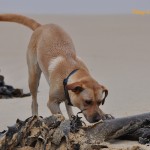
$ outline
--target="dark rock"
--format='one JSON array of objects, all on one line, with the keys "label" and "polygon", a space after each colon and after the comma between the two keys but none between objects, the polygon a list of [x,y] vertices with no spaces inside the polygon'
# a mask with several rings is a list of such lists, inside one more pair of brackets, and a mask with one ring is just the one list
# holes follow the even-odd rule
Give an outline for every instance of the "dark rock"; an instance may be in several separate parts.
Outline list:
[{"label": "dark rock", "polygon": [[24,95],[23,90],[23,89],[14,88],[14,87],[10,85],[6,85],[4,81],[4,76],[0,75],[0,99],[5,98],[6,99],[7,98],[20,97],[24,97],[32,95],[29,93],[25,93]]}]

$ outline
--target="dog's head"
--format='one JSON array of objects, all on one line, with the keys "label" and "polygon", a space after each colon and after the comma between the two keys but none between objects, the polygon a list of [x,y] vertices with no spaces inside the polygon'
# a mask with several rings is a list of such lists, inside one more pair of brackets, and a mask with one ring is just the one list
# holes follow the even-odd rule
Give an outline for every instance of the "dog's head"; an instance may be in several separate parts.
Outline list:
[{"label": "dog's head", "polygon": [[86,79],[84,79],[78,82],[75,82],[67,85],[67,90],[69,91],[70,99],[71,97],[71,102],[73,105],[74,106],[79,108],[83,113],[86,119],[91,123],[99,121],[100,119],[104,119],[104,114],[100,108],[98,107],[102,104],[103,105],[108,94],[108,90],[103,86],[97,83],[94,79],[88,78]]}]

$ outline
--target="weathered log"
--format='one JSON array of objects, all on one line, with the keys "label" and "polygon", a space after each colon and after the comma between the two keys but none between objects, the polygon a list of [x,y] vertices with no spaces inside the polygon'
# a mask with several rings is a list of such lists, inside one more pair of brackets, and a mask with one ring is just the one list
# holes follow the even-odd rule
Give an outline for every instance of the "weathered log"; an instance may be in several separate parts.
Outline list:
[{"label": "weathered log", "polygon": [[[99,123],[87,130],[87,135],[91,135],[90,138],[94,139],[96,138],[102,141],[105,140],[113,139],[118,138],[122,138],[122,136],[127,137],[126,139],[130,138],[132,140],[138,140],[138,137],[141,137],[145,131],[146,132],[149,133],[144,129],[148,129],[148,127],[150,132],[150,127],[149,129],[150,123],[150,113],[144,113],[146,114],[142,114],[128,117],[114,119],[110,120],[106,120],[102,123]],[[134,134],[135,138],[131,138],[132,134]],[[100,134],[97,134],[97,132],[100,132]],[[143,133],[142,131],[141,129],[143,129]],[[146,139],[146,136],[145,137]]]},{"label": "weathered log", "polygon": [[[81,149],[82,150],[86,149],[87,150],[100,149],[106,146],[100,144],[108,140],[121,137],[121,136],[131,134],[136,132],[140,129],[144,127],[148,128],[150,125],[150,113],[146,113],[144,114],[128,117],[115,119],[102,121],[90,126],[82,126],[83,124],[78,116],[74,117],[71,121],[67,120],[61,115],[54,115],[46,118],[38,117],[34,116],[29,118],[24,121],[17,120],[15,125],[11,127],[8,127],[8,131],[0,133],[0,149],[3,150],[19,149],[22,150],[25,148],[29,150],[30,149],[34,149],[47,150],[49,149],[54,150],[58,149],[59,150],[77,150]],[[150,135],[147,135],[147,139],[150,139]],[[137,135],[140,137],[143,133],[141,135]]]}]

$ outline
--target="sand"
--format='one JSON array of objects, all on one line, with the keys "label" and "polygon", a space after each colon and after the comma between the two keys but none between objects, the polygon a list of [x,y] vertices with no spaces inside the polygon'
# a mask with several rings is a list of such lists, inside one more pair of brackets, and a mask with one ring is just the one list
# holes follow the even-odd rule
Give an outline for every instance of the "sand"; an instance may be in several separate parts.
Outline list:
[{"label": "sand", "polygon": [[[104,112],[112,114],[116,117],[120,117],[142,113],[149,112],[150,106],[150,68],[149,70],[150,58],[149,42],[150,36],[150,16],[126,15],[111,15],[89,16],[75,16],[41,15],[27,15],[33,17],[42,24],[53,23],[59,24],[61,26],[69,33],[73,40],[76,48],[77,54],[84,60],[91,72],[91,73],[100,83],[105,85],[109,90],[109,95],[106,100],[105,105],[101,107]],[[28,74],[26,62],[26,51],[28,43],[32,34],[31,30],[21,25],[13,23],[8,23],[0,22],[0,74],[4,75],[6,83],[13,85],[16,87],[24,89],[25,93],[29,91],[28,86]],[[31,116],[31,97],[22,98],[6,99],[0,100],[0,130],[6,129],[9,126],[14,124],[17,118],[24,119]],[[51,115],[46,105],[48,98],[49,87],[43,75],[40,83],[38,96],[39,114],[45,117]],[[132,145],[137,145],[137,142],[121,141],[112,142],[113,147],[129,147]],[[62,104],[61,106],[63,114],[67,117],[64,105]],[[74,108],[76,113],[79,110]],[[148,146],[143,149],[150,149]]]}]

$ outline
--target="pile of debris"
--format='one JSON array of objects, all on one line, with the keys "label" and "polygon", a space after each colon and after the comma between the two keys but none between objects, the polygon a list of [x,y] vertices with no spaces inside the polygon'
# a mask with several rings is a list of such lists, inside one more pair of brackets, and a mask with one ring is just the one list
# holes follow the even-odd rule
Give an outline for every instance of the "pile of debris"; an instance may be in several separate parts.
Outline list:
[{"label": "pile of debris", "polygon": [[[128,139],[132,139],[136,140],[143,139],[148,145],[150,138],[150,113],[143,114],[129,117],[101,121],[90,126],[85,126],[78,115],[74,116],[72,120],[67,120],[61,115],[55,115],[45,118],[34,116],[29,118],[24,121],[17,119],[16,123],[13,127],[8,127],[8,131],[0,132],[0,150],[15,150],[13,149],[20,150],[99,150],[105,148],[111,150],[110,146],[102,142],[112,139],[125,137],[123,138]],[[133,147],[128,149],[129,150],[145,150],[139,146]],[[124,149],[118,149],[121,150],[128,150]]]},{"label": "pile of debris", "polygon": [[21,97],[31,96],[30,95],[32,94],[29,93],[25,94],[24,92],[23,94],[23,89],[14,88],[14,87],[10,85],[6,85],[4,81],[4,76],[0,75],[0,99],[5,98]]}]

